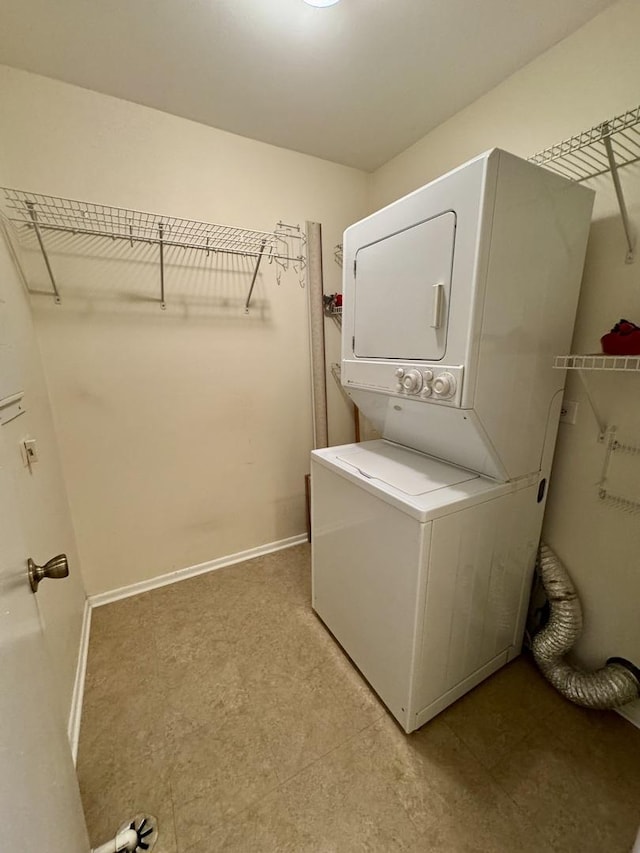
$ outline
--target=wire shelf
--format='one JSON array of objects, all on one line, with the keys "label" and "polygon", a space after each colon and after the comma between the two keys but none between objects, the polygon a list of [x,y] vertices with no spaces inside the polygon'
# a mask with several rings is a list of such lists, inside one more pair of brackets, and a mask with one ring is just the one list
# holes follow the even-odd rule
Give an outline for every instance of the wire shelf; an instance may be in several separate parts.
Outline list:
[{"label": "wire shelf", "polygon": [[556,356],[554,364],[554,368],[558,369],[573,370],[623,371],[629,372],[640,371],[640,356],[617,356],[597,354],[586,354],[584,355],[572,355]]},{"label": "wire shelf", "polygon": [[606,139],[610,141],[617,167],[622,167],[640,161],[640,105],[634,109],[601,123],[590,129],[530,157],[530,161],[547,167],[570,179],[581,182],[609,172],[611,167],[606,145]]},{"label": "wire shelf", "polygon": [[8,188],[2,188],[5,198],[4,206],[7,211],[7,218],[19,227],[33,228],[35,221],[42,231],[49,230],[138,242],[154,243],[201,250],[240,254],[255,257],[266,254],[278,254],[277,240],[274,233],[208,223],[86,202]]},{"label": "wire shelf", "polygon": [[332,318],[340,327],[342,323],[342,313],[341,294],[327,294],[323,295],[323,307],[325,316]]},{"label": "wire shelf", "polygon": [[[268,232],[180,218],[53,196],[10,188],[1,188],[3,193],[2,212],[15,227],[19,238],[23,239],[34,234],[40,247],[56,302],[60,302],[60,296],[43,237],[48,232],[53,232],[126,241],[133,246],[136,242],[159,246],[160,286],[160,305],[165,309],[164,264],[164,251],[168,246],[214,253],[221,253],[254,258],[256,262],[245,306],[248,311],[260,264],[263,258],[276,263],[278,284],[281,271],[288,269],[290,262],[301,276],[305,265],[304,248],[304,236],[299,227],[279,223],[274,231]],[[296,255],[293,246],[300,245],[300,253]]]},{"label": "wire shelf", "polygon": [[[640,470],[637,463],[640,459],[640,444],[620,441],[617,437],[617,431],[614,426],[607,431],[607,448],[598,490],[600,499],[613,508],[627,512],[636,513],[640,511],[640,499],[637,495],[628,493],[637,491],[638,477]],[[618,462],[616,460],[621,456],[626,457]]]},{"label": "wire shelf", "polygon": [[343,243],[338,243],[334,248],[334,259],[337,264],[341,267],[343,266]]},{"label": "wire shelf", "polygon": [[599,499],[613,508],[634,514],[640,512],[640,500],[626,497],[610,492],[604,488],[599,489]]},{"label": "wire shelf", "polygon": [[331,317],[340,325],[342,324],[342,306],[333,306],[326,314]]},{"label": "wire shelf", "polygon": [[626,263],[632,263],[635,258],[635,239],[630,224],[618,169],[640,161],[640,105],[630,111],[603,122],[588,130],[530,157],[530,161],[553,171],[576,182],[582,182],[610,172],[616,195],[627,244]]}]

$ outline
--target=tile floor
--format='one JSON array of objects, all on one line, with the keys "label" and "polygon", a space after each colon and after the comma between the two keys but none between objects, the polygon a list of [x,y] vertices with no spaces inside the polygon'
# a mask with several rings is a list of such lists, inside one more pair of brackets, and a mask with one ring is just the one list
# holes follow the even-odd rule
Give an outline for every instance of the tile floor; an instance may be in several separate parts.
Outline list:
[{"label": "tile floor", "polygon": [[587,713],[565,702],[542,680],[526,657],[516,660],[410,737],[404,736],[310,610],[309,547],[299,546],[94,610],[78,765],[77,769],[92,843],[111,838],[120,822],[139,810],[158,816],[161,834],[155,853],[212,853],[217,850],[250,853],[350,853],[354,851],[509,851],[628,852],[640,820],[640,732],[613,713]]}]

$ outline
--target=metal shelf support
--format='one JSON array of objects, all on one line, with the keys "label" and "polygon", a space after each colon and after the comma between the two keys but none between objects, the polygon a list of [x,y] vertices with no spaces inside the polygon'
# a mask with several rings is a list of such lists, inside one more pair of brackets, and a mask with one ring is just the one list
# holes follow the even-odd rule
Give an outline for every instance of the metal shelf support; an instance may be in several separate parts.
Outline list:
[{"label": "metal shelf support", "polygon": [[166,309],[165,294],[164,269],[164,228],[162,223],[159,223],[158,227],[159,243],[159,255],[160,277],[160,307],[164,310]]},{"label": "metal shelf support", "polygon": [[635,251],[634,242],[631,231],[627,209],[619,176],[618,169],[612,145],[608,121],[603,124],[603,142],[607,156],[612,179],[620,211],[622,223],[627,244],[626,263],[633,263],[635,256]]},{"label": "metal shelf support", "polygon": [[260,253],[257,259],[253,274],[245,305],[245,314],[249,313],[250,302],[252,297],[253,292],[256,280],[258,275],[259,269],[262,259],[265,246],[265,241],[263,241]]},{"label": "metal shelf support", "polygon": [[598,441],[603,444],[607,439],[610,432],[613,428],[608,426],[596,405],[587,380],[587,375],[591,372],[617,372],[640,373],[640,356],[617,356],[601,354],[572,354],[561,356],[556,356],[553,367],[556,369],[576,371],[581,382],[588,402],[598,426],[599,433]]},{"label": "metal shelf support", "polygon": [[619,174],[621,168],[640,161],[640,105],[634,109],[603,122],[588,130],[530,157],[530,161],[548,168],[565,177],[580,183],[610,172],[619,208],[627,246],[626,263],[632,263],[635,259],[635,239],[629,218]]},{"label": "metal shelf support", "polygon": [[51,283],[54,293],[54,300],[56,304],[60,304],[61,300],[54,275],[50,263],[47,252],[45,248],[39,225],[34,203],[27,200],[26,205],[32,222],[32,226],[37,238],[38,243],[44,259],[45,264]]}]

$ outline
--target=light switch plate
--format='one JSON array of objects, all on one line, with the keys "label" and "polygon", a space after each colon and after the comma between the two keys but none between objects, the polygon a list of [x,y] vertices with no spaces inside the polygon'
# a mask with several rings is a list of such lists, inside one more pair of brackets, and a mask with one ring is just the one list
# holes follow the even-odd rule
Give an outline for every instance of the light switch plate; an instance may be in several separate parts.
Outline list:
[{"label": "light switch plate", "polygon": [[30,438],[25,438],[20,442],[21,453],[24,465],[30,468],[34,463],[38,461],[38,452],[36,439]]}]

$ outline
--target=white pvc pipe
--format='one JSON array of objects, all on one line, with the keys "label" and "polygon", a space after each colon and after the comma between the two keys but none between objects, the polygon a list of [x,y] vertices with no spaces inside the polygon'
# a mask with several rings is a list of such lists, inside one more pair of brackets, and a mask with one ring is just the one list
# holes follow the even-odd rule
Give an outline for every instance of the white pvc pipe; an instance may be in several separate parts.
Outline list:
[{"label": "white pvc pipe", "polygon": [[118,833],[115,838],[92,850],[92,853],[123,853],[123,851],[135,851],[138,843],[138,833],[133,829],[127,829]]},{"label": "white pvc pipe", "polygon": [[307,277],[312,394],[313,442],[314,448],[328,447],[328,433],[325,348],[324,341],[323,271],[322,264],[321,224],[307,221],[306,226],[307,254]]}]

